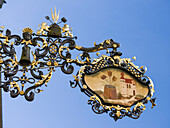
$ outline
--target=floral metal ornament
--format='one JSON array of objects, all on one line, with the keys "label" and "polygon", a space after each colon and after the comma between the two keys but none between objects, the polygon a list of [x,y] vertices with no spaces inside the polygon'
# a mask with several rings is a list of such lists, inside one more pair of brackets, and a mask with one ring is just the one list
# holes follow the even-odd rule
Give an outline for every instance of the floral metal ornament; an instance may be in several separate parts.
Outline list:
[{"label": "floral metal ornament", "polygon": [[[151,79],[144,75],[147,69],[145,66],[138,67],[132,62],[137,58],[121,58],[122,53],[116,50],[120,47],[120,44],[110,39],[105,40],[99,44],[94,43],[94,46],[88,48],[77,45],[75,41],[77,37],[73,35],[72,29],[69,25],[65,24],[62,27],[58,24],[67,22],[66,18],[62,17],[60,22],[58,22],[60,10],[57,14],[56,7],[54,13],[51,9],[52,18],[52,22],[48,16],[44,17],[52,23],[49,25],[44,22],[40,24],[36,33],[35,34],[31,28],[24,28],[23,31],[22,37],[18,35],[12,35],[10,30],[7,29],[5,34],[3,25],[1,28],[0,33],[0,71],[2,80],[1,81],[1,86],[6,92],[10,92],[11,97],[15,98],[19,95],[24,96],[27,101],[33,101],[36,93],[42,92],[41,86],[45,85],[46,87],[56,68],[61,68],[61,71],[66,74],[72,74],[74,70],[74,66],[76,65],[80,67],[80,69],[74,77],[74,81],[70,81],[70,86],[73,88],[79,86],[82,92],[89,96],[88,104],[92,106],[93,111],[98,114],[107,113],[116,120],[128,116],[136,120],[146,108],[145,105],[149,100],[152,104],[152,107],[156,105],[153,97],[154,89],[154,85]],[[82,52],[76,57],[72,56],[71,52],[72,50]],[[97,51],[105,50],[107,55],[101,55]],[[22,48],[22,54],[16,51],[17,48]],[[91,58],[91,53],[96,53],[96,58]],[[19,55],[20,60],[17,59]]]}]

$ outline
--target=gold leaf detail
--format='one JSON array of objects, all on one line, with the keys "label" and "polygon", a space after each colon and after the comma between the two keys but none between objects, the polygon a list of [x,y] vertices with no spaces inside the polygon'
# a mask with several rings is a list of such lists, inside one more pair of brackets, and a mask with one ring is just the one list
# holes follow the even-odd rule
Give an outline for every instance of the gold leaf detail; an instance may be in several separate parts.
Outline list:
[{"label": "gold leaf detail", "polygon": [[23,31],[23,33],[28,32],[32,34],[33,32],[33,30],[32,29],[28,27],[29,28],[25,28],[21,31]]}]

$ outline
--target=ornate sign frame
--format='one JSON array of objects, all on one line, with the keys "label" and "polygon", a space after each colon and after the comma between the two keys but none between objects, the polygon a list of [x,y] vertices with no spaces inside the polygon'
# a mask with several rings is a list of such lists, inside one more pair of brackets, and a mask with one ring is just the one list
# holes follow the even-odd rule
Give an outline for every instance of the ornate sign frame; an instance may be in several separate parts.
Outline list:
[{"label": "ornate sign frame", "polygon": [[[74,76],[75,78],[74,82],[71,82],[71,86],[74,88],[78,85],[81,89],[81,91],[91,98],[88,102],[88,104],[92,106],[92,110],[97,114],[108,113],[109,111],[109,115],[115,119],[115,121],[124,117],[124,116],[128,116],[134,119],[135,119],[139,118],[141,114],[146,108],[144,104],[148,103],[149,100],[152,104],[152,109],[155,105],[155,99],[157,98],[152,99],[154,91],[154,85],[152,81],[149,77],[143,75],[146,71],[146,67],[143,66],[139,67],[133,64],[132,60],[129,58],[125,58],[121,59],[120,56],[115,54],[113,57],[109,56],[103,55],[99,58],[94,60],[94,62],[92,65],[88,65],[81,67],[81,68],[76,76]],[[109,68],[120,69],[127,72],[132,76],[139,82],[144,84],[147,86],[149,90],[146,97],[140,100],[135,102],[133,105],[129,106],[125,106],[118,104],[111,104],[105,103],[101,97],[99,95],[89,88],[84,79],[85,74],[94,74],[98,72],[100,72],[100,70],[106,69]],[[135,59],[135,57],[132,58]]]}]

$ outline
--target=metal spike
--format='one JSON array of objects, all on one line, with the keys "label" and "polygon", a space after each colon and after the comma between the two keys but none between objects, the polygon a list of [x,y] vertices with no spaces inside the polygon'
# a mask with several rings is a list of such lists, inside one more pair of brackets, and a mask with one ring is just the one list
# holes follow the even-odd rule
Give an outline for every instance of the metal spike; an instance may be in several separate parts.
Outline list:
[{"label": "metal spike", "polygon": [[52,19],[55,23],[54,16],[52,9],[51,10]]},{"label": "metal spike", "polygon": [[57,23],[57,17],[56,12],[56,8],[55,6],[54,15],[55,21],[53,22]]},{"label": "metal spike", "polygon": [[59,10],[57,15],[56,18],[56,23],[58,21],[59,17],[60,10]]}]

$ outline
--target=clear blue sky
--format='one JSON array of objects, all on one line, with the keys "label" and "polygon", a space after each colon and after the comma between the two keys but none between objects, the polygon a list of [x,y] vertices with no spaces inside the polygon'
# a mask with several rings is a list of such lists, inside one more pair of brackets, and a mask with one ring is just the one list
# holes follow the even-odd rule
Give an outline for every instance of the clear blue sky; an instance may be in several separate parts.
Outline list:
[{"label": "clear blue sky", "polygon": [[145,65],[149,70],[145,73],[154,81],[156,93],[155,94],[157,106],[152,109],[150,104],[146,105],[147,109],[137,121],[126,117],[116,122],[107,114],[97,115],[91,110],[91,106],[87,105],[88,97],[81,93],[78,87],[74,89],[70,88],[68,80],[73,79],[72,75],[66,75],[59,69],[57,69],[49,83],[47,88],[44,87],[44,91],[36,96],[33,102],[27,102],[22,96],[12,99],[8,93],[3,93],[3,121],[4,128],[84,128],[126,128],[124,127],[133,128],[170,128],[169,119],[169,107],[170,105],[168,96],[170,88],[169,83],[170,70],[169,69],[170,58],[169,54],[170,48],[170,0],[6,0],[7,2],[0,11],[0,26],[5,25],[5,29],[10,29],[13,34],[21,34],[23,28],[28,27],[32,28],[36,32],[39,24],[46,21],[44,17],[47,15],[51,16],[50,13],[50,8],[54,9],[55,5],[58,11],[60,8],[60,18],[64,16],[68,19],[68,23],[73,29],[74,35],[78,36],[77,44],[83,46],[93,46],[93,42],[101,43],[103,40],[112,38],[115,41],[121,43],[119,50],[123,53],[123,57],[137,57],[135,64],[140,66]]}]

